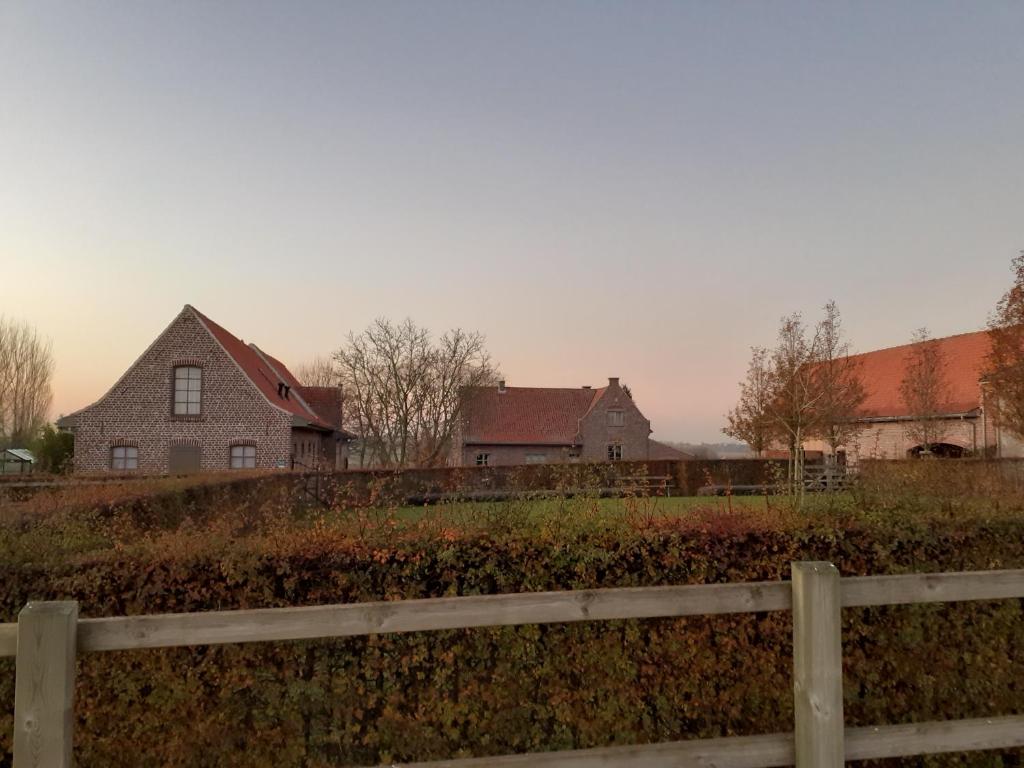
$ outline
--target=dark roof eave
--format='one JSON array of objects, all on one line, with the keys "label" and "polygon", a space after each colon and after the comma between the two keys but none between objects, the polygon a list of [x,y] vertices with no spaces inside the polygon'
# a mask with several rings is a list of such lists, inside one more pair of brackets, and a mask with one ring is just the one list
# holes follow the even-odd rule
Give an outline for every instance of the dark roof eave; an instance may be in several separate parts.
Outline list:
[{"label": "dark roof eave", "polygon": [[951,413],[937,414],[932,416],[920,417],[907,415],[895,416],[881,416],[861,417],[853,423],[871,424],[874,423],[891,423],[913,421],[918,421],[924,419],[931,420],[954,419],[960,420],[981,418],[981,408],[976,408],[968,411]]},{"label": "dark roof eave", "polygon": [[291,427],[307,429],[340,436],[343,440],[348,441],[357,440],[359,436],[340,428],[310,421],[294,414]]},{"label": "dark roof eave", "polygon": [[292,422],[292,428],[305,428],[317,431],[326,432],[332,432],[336,431],[334,427],[309,420],[297,415],[293,415]]}]

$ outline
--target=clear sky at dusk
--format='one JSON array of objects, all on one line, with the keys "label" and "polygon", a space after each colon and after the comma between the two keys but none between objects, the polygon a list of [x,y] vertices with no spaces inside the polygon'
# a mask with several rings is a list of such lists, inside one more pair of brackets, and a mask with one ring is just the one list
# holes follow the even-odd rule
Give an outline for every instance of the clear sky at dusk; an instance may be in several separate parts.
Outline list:
[{"label": "clear sky at dusk", "polygon": [[622,376],[662,439],[716,440],[754,344],[771,344],[780,315],[799,309],[811,316],[833,297],[858,351],[905,342],[919,325],[939,335],[978,329],[1010,280],[1009,262],[1024,242],[1024,2],[535,2],[65,3],[0,1],[0,313],[31,322],[53,341],[57,363],[55,413],[77,410],[103,393],[186,303],[291,364],[334,348],[377,316],[409,317],[440,332],[455,325],[482,331],[511,385],[577,386]]}]

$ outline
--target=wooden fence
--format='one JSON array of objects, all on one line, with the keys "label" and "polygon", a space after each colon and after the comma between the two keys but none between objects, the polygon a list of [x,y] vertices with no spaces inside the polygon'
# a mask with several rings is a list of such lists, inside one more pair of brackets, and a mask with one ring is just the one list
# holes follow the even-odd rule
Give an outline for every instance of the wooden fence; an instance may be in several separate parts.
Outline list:
[{"label": "wooden fence", "polygon": [[511,766],[677,766],[838,768],[844,761],[1024,746],[1024,715],[845,729],[843,719],[840,608],[937,602],[1024,598],[1024,570],[840,578],[835,566],[826,562],[800,562],[792,564],[792,581],[653,587],[459,597],[290,608],[80,619],[76,601],[31,602],[20,612],[17,623],[0,624],[0,656],[16,656],[14,768],[71,767],[76,653],[86,652],[261,641],[280,641],[489,626],[702,615],[790,610],[793,614],[795,733],[690,740],[666,743],[453,760],[420,764],[434,767]]}]

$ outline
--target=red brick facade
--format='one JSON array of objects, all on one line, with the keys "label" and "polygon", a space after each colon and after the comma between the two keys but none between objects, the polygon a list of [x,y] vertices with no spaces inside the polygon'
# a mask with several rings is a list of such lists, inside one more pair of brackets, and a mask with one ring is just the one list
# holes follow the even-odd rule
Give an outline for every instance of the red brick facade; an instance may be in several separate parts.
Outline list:
[{"label": "red brick facade", "polygon": [[[74,468],[77,473],[99,473],[112,471],[112,449],[117,446],[137,447],[137,471],[141,473],[168,473],[172,445],[197,445],[201,451],[200,468],[204,471],[229,470],[232,445],[255,446],[256,468],[290,467],[294,446],[301,440],[317,443],[317,462],[326,457],[333,465],[336,451],[345,444],[339,434],[329,429],[310,428],[296,416],[291,400],[297,393],[282,392],[281,404],[271,401],[278,382],[260,387],[211,331],[209,320],[188,305],[100,401],[63,419],[60,426],[74,432]],[[174,415],[174,368],[183,365],[198,367],[202,370],[200,413],[196,415]]]}]

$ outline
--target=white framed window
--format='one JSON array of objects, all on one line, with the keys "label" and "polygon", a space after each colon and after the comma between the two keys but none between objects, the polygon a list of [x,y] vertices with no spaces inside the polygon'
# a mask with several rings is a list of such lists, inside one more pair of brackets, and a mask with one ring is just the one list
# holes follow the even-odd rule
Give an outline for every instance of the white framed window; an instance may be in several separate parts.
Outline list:
[{"label": "white framed window", "polygon": [[527,453],[525,456],[525,464],[541,464],[546,463],[546,453]]},{"label": "white framed window", "polygon": [[488,466],[490,453],[478,453],[476,455],[475,464],[478,466]]},{"label": "white framed window", "polygon": [[607,445],[607,455],[609,461],[618,461],[622,460],[622,445],[617,443],[612,443]]},{"label": "white framed window", "polygon": [[111,469],[125,471],[138,469],[138,448],[134,446],[116,446],[111,449]]},{"label": "white framed window", "polygon": [[201,414],[202,368],[195,366],[179,366],[174,368],[174,389],[173,414],[178,416],[191,415],[197,415]]},{"label": "white framed window", "polygon": [[609,410],[607,412],[608,426],[615,427],[622,427],[625,423],[625,415],[623,410]]},{"label": "white framed window", "polygon": [[247,469],[256,467],[256,447],[252,445],[233,445],[230,449],[230,469]]}]

